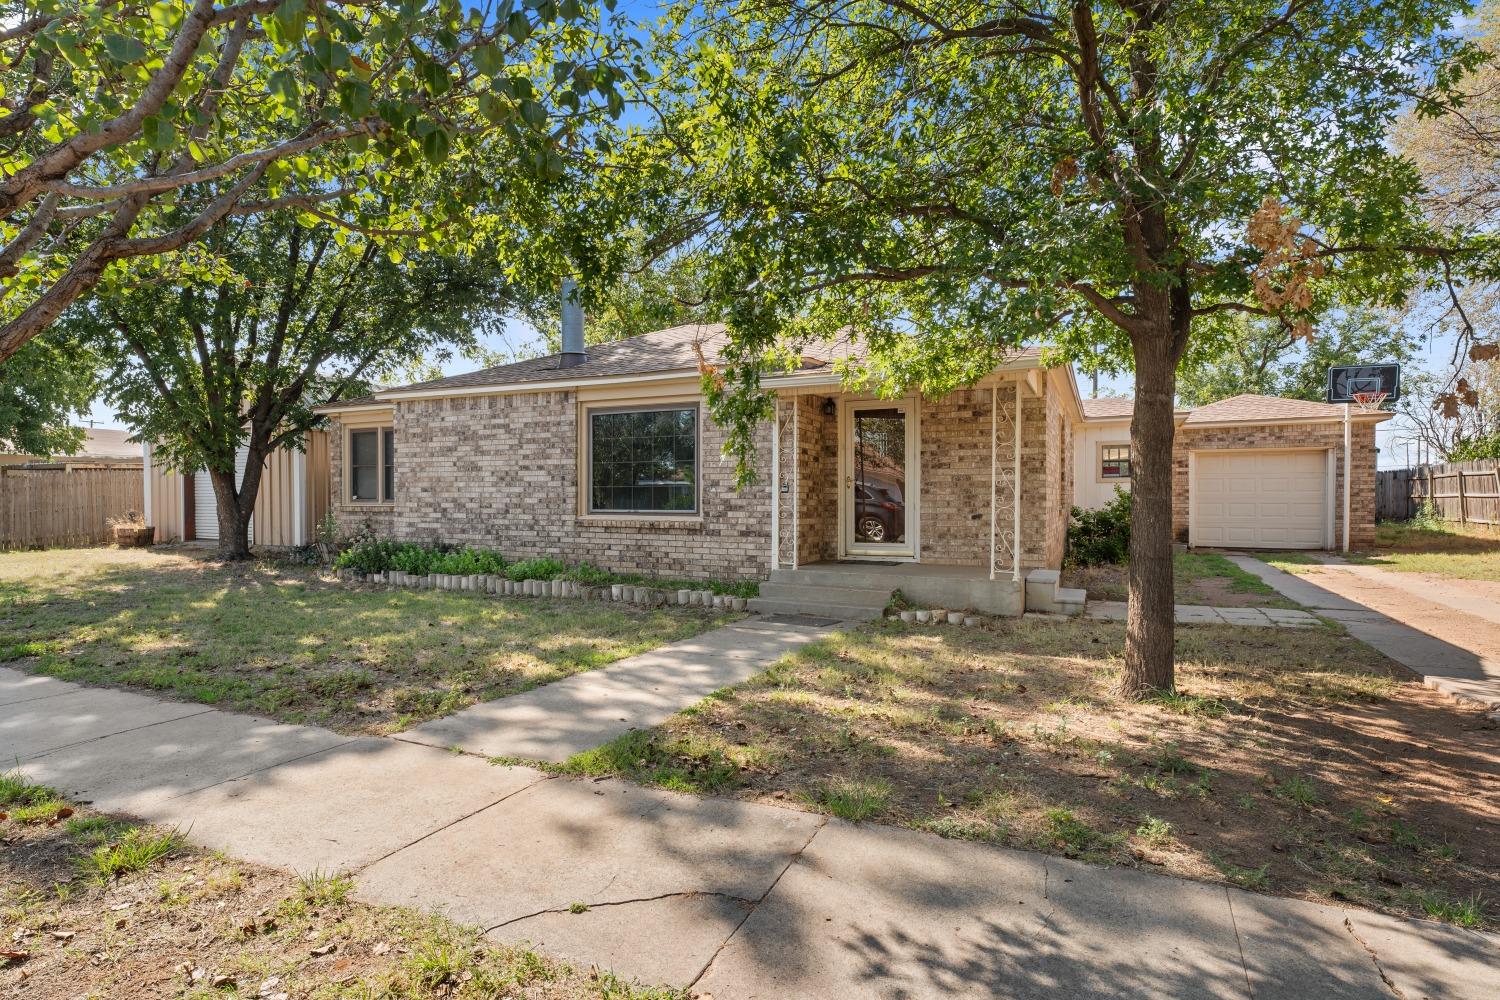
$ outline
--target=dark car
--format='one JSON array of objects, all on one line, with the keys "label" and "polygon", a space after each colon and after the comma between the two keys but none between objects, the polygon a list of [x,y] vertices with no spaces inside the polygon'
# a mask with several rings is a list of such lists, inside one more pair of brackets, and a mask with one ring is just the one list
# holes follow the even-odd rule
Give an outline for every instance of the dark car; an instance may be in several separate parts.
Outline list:
[{"label": "dark car", "polygon": [[884,543],[899,543],[904,540],[905,518],[904,503],[893,496],[888,490],[870,487],[862,483],[855,486],[856,504],[856,540],[861,542]]}]

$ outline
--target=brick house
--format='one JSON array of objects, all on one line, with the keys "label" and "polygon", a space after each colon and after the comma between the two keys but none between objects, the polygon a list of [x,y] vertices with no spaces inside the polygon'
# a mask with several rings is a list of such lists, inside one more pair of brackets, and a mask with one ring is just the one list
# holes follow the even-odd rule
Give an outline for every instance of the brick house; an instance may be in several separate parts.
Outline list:
[{"label": "brick house", "polygon": [[[823,609],[845,615],[877,611],[896,587],[917,601],[997,613],[1081,602],[1081,595],[1056,592],[1055,571],[1061,564],[1076,475],[1093,484],[1097,470],[1075,462],[1075,440],[1093,424],[1070,367],[1043,368],[1036,349],[1023,351],[974,385],[940,398],[870,398],[843,385],[835,358],[804,358],[797,370],[766,376],[776,414],[756,432],[755,485],[737,489],[734,461],[722,453],[725,437],[701,401],[698,351],[715,358],[725,335],[718,325],[691,325],[662,330],[570,355],[555,355],[393,389],[329,406],[330,507],[344,526],[367,525],[383,538],[495,547],[511,558],[545,556],[658,577],[770,580],[761,603],[764,610]],[[1216,421],[1185,429],[1214,448],[1261,448],[1262,425],[1250,421],[1243,441]]]}]

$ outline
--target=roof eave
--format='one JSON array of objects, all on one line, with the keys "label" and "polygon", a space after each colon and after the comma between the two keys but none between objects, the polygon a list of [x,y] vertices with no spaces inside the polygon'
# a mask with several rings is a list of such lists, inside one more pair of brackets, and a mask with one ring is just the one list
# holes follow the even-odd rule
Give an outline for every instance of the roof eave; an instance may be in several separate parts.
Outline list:
[{"label": "roof eave", "polygon": [[[1342,423],[1344,417],[1340,414],[1327,416],[1303,416],[1274,418],[1230,419],[1199,421],[1187,425],[1191,429],[1202,427],[1248,426],[1312,424]],[[1356,412],[1350,415],[1355,422],[1379,423],[1392,418],[1396,414],[1382,410],[1381,412]]]}]

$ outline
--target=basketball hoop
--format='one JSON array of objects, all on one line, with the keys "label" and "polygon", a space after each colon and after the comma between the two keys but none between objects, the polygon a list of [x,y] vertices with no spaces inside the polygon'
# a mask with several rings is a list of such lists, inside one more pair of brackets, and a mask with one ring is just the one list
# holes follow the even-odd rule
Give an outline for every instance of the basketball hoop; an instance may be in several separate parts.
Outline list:
[{"label": "basketball hoop", "polygon": [[1353,401],[1361,411],[1370,412],[1379,410],[1390,395],[1388,391],[1357,391],[1350,394]]}]

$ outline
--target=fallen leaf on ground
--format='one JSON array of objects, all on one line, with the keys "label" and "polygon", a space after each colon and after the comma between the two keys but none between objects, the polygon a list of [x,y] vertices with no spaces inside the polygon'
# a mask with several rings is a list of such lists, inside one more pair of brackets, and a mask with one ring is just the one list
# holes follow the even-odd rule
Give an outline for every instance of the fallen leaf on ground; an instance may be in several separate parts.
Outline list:
[{"label": "fallen leaf on ground", "polygon": [[329,943],[310,950],[310,954],[316,957],[325,956],[332,953],[336,950],[337,945],[333,943]]}]

